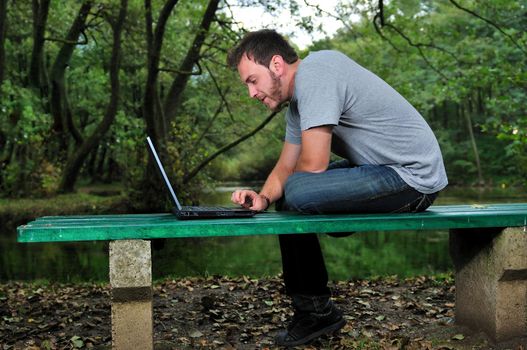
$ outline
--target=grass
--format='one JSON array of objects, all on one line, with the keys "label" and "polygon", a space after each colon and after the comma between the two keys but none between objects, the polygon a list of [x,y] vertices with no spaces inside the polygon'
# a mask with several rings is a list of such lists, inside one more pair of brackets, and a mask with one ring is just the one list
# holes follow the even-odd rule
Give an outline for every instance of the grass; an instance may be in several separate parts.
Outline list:
[{"label": "grass", "polygon": [[12,199],[0,199],[0,215],[11,214],[18,214],[23,215],[23,213],[32,214],[36,216],[81,213],[95,213],[99,211],[108,211],[115,204],[119,204],[123,201],[121,196],[102,197],[86,193],[73,193],[71,194],[63,194],[48,198],[28,199],[30,198]]},{"label": "grass", "polygon": [[120,194],[120,190],[114,185],[100,185],[80,188],[76,193],[61,194],[49,197],[39,198],[0,198],[0,224],[3,227],[3,231],[12,230],[17,226],[25,223],[35,218],[43,216],[68,215],[96,214],[115,213],[122,213],[126,212],[126,200],[124,196]]}]

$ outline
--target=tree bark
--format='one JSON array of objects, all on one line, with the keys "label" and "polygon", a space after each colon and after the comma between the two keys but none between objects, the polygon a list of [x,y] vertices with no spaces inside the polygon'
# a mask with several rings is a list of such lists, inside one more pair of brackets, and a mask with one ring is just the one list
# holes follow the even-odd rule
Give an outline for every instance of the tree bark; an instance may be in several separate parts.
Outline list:
[{"label": "tree bark", "polygon": [[0,0],[0,87],[2,84],[4,79],[5,65],[5,44],[7,13],[7,0]]},{"label": "tree bark", "polygon": [[464,116],[469,134],[469,138],[475,158],[478,175],[478,185],[482,186],[484,183],[478,149],[476,141],[474,136],[473,129],[473,125],[470,113],[464,110],[462,106],[460,106],[461,112]]},{"label": "tree bark", "polygon": [[33,0],[33,46],[29,74],[28,78],[30,86],[40,91],[41,96],[45,96],[47,92],[47,83],[45,75],[44,54],[45,32],[49,9],[50,0]]},{"label": "tree bark", "polygon": [[69,107],[67,103],[65,81],[65,73],[76,46],[76,41],[84,29],[87,17],[92,6],[92,0],[86,0],[83,3],[67,35],[65,42],[58,53],[51,70],[51,113],[54,119],[53,130],[58,134],[61,139],[61,145],[64,149],[67,144],[66,130],[68,131],[68,120]]},{"label": "tree bark", "polygon": [[89,156],[88,160],[85,165],[87,175],[90,177],[92,183],[95,183],[98,173],[96,173],[95,168],[95,163],[97,159],[97,155],[99,150],[100,144],[99,144],[92,150]]},{"label": "tree bark", "polygon": [[100,152],[99,157],[97,160],[96,170],[98,175],[98,179],[100,180],[104,171],[104,166],[106,158],[108,147],[104,145],[103,146]]},{"label": "tree bark", "polygon": [[[158,85],[159,65],[162,47],[167,21],[172,11],[177,4],[179,0],[167,0],[161,10],[157,20],[155,30],[153,25],[152,8],[151,0],[145,0],[145,18],[146,32],[147,54],[147,75],[144,91],[143,106],[142,111],[146,126],[146,134],[150,136],[162,158],[165,153],[165,148],[160,145],[164,143],[166,132],[164,129],[165,123],[161,108],[159,108],[159,96]],[[157,180],[156,168],[150,156],[147,161],[147,166],[138,186],[142,204],[145,207],[140,209],[141,211],[147,208],[152,209],[162,209],[157,207],[159,203],[157,194],[160,189],[162,192],[161,183]]]},{"label": "tree bark", "polygon": [[[4,79],[5,63],[5,34],[6,30],[7,10],[7,0],[0,0],[0,87],[2,84]],[[0,149],[2,150],[0,153],[0,172],[4,173],[3,172],[8,158],[7,154],[6,139],[5,135],[0,129]],[[0,185],[2,185],[2,181],[3,177],[0,175]]]},{"label": "tree bark", "polygon": [[173,119],[181,102],[181,97],[192,71],[193,67],[199,61],[201,48],[205,40],[216,12],[218,8],[219,0],[210,0],[199,27],[193,42],[180,66],[178,70],[180,72],[174,79],[164,102],[164,114],[168,125]]},{"label": "tree bark", "polygon": [[145,120],[147,134],[153,139],[155,143],[159,142],[160,137],[164,134],[163,129],[165,123],[161,119],[160,111],[156,107],[156,101],[158,92],[157,83],[159,71],[159,63],[166,25],[171,12],[178,2],[178,0],[170,0],[166,2],[160,13],[154,33],[153,28],[152,9],[151,0],[145,0],[145,11],[146,33],[148,55],[147,60],[147,77],[146,81],[143,105],[143,116]]},{"label": "tree bark", "polygon": [[90,136],[86,138],[80,147],[69,158],[66,164],[59,189],[60,192],[72,192],[81,168],[88,155],[98,144],[108,130],[115,119],[118,107],[120,86],[119,77],[121,49],[121,35],[127,11],[127,0],[121,0],[121,4],[117,20],[112,24],[113,34],[113,41],[112,52],[109,71],[110,78],[111,92],[108,105],[103,119]]}]

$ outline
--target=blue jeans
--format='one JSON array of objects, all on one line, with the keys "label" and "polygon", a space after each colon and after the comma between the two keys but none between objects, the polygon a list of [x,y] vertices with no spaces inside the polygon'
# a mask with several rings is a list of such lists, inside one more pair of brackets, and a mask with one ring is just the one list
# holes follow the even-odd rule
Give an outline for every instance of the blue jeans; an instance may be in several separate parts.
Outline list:
[{"label": "blue jeans", "polygon": [[[423,194],[406,184],[394,170],[389,167],[375,165],[351,166],[347,160],[332,163],[324,173],[308,173],[300,172],[292,174],[287,180],[285,186],[284,197],[277,204],[277,210],[292,210],[307,214],[340,213],[391,213],[418,212],[426,210],[435,200],[437,193],[431,194]],[[282,259],[284,281],[288,295],[329,295],[329,290],[327,286],[328,278],[327,272],[318,239],[315,233],[310,234],[291,234],[279,236]]]}]

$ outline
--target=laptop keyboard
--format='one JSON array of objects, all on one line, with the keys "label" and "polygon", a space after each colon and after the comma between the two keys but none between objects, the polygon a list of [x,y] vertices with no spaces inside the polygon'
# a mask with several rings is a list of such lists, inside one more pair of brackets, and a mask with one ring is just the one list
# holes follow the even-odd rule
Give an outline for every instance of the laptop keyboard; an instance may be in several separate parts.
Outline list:
[{"label": "laptop keyboard", "polygon": [[222,207],[211,207],[193,206],[185,206],[181,208],[186,211],[226,211],[235,209],[236,208]]}]

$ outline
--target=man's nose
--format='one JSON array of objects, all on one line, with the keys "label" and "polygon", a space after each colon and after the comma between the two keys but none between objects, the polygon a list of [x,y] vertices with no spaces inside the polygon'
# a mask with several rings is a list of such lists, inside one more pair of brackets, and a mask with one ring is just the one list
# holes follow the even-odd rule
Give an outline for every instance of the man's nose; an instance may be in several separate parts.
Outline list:
[{"label": "man's nose", "polygon": [[257,89],[253,86],[248,86],[249,94],[251,98],[255,98],[257,94]]}]

